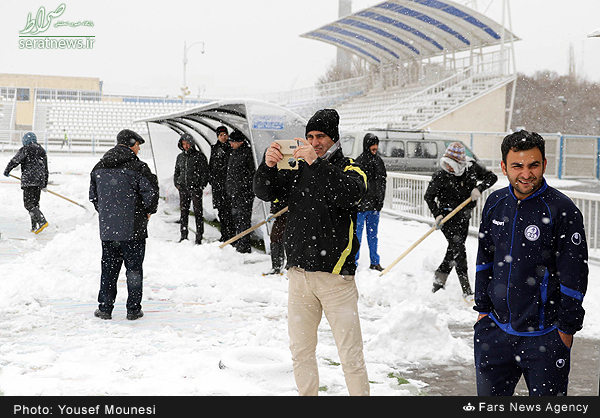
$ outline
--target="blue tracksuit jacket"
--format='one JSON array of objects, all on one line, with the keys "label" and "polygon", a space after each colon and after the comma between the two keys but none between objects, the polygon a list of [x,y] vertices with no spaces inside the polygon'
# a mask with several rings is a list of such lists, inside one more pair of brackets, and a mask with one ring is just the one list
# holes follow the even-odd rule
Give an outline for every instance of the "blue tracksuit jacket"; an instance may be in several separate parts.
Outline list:
[{"label": "blue tracksuit jacket", "polygon": [[507,333],[522,336],[533,336],[545,334],[557,328],[564,333],[573,334],[582,328],[584,313],[582,302],[587,286],[588,269],[587,258],[587,246],[581,212],[568,197],[548,185],[544,180],[542,187],[529,197],[520,201],[514,195],[512,186],[495,191],[487,200],[483,210],[480,228],[475,289],[475,309],[481,313],[490,313],[491,318]]}]

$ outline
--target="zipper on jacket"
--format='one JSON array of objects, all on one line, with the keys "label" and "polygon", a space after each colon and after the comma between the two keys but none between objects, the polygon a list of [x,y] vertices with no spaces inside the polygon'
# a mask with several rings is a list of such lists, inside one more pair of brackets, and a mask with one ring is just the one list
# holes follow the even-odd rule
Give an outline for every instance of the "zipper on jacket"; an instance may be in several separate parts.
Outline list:
[{"label": "zipper on jacket", "polygon": [[515,234],[515,230],[517,225],[517,221],[518,213],[520,207],[521,201],[517,200],[516,208],[515,213],[513,220],[513,224],[511,236],[511,242],[509,254],[510,260],[510,264],[507,285],[506,302],[509,315],[508,325],[512,329],[512,313],[510,307],[509,299],[510,285],[512,273],[512,265],[514,261],[512,253],[513,249]]}]

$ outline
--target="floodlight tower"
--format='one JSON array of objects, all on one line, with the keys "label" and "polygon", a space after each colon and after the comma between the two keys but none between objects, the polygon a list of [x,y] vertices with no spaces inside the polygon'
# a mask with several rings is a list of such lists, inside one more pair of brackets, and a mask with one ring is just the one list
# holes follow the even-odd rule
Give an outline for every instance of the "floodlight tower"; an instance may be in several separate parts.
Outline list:
[{"label": "floodlight tower", "polygon": [[[352,61],[352,54],[344,49],[339,47],[337,50],[337,60],[336,64],[339,69],[350,70]],[[352,0],[339,0],[338,18],[341,18],[350,15],[352,12]]]},{"label": "floodlight tower", "polygon": [[190,93],[187,85],[186,74],[186,66],[188,61],[187,54],[189,50],[195,45],[200,44],[202,45],[201,53],[204,54],[204,42],[200,41],[194,43],[187,47],[185,40],[184,42],[183,65],[183,80],[182,95],[181,95],[184,106],[186,98]]}]

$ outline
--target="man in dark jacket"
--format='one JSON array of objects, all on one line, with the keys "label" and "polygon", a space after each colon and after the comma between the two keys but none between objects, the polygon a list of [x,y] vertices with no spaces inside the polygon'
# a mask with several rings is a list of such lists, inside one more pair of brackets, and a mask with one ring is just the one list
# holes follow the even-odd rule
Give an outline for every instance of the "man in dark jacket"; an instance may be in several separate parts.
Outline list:
[{"label": "man in dark jacket", "polygon": [[543,176],[546,165],[544,139],[535,132],[520,131],[505,137],[502,144],[502,170],[509,180],[509,186],[492,193],[485,203],[480,227],[475,288],[475,310],[479,312],[478,321],[475,326],[474,347],[478,395],[512,395],[521,375],[525,376],[530,395],[543,396],[567,395],[570,355],[574,334],[582,328],[584,317],[583,301],[588,282],[587,245],[582,214],[569,198],[547,184]]},{"label": "man in dark jacket", "polygon": [[[252,151],[243,133],[238,130],[234,130],[229,139],[232,149],[231,153],[228,160],[226,181],[225,186],[226,195],[230,205],[233,222],[233,226],[232,237],[250,228],[254,198],[254,193],[252,189],[252,183],[255,170],[255,165]],[[250,235],[248,234],[232,243],[238,252],[243,253],[251,253],[251,248]]]},{"label": "man in dark jacket", "polygon": [[180,242],[188,239],[188,230],[189,214],[191,203],[193,202],[194,211],[196,223],[196,233],[195,244],[201,244],[204,231],[203,208],[202,200],[203,196],[203,190],[206,186],[208,182],[208,162],[205,155],[198,147],[193,137],[188,133],[183,133],[178,142],[178,147],[183,151],[177,156],[174,173],[174,183],[179,192],[180,198],[180,229],[181,235]]},{"label": "man in dark jacket", "polygon": [[117,281],[122,264],[125,263],[128,292],[127,307],[127,319],[134,320],[144,315],[141,308],[143,271],[142,266],[144,260],[148,221],[151,214],[156,213],[158,205],[159,190],[157,177],[150,170],[148,166],[136,156],[140,146],[145,140],[135,132],[125,129],[117,134],[117,145],[106,153],[92,170],[89,194],[89,199],[99,213],[99,230],[102,243],[101,284],[98,298],[99,306],[94,316],[104,319],[111,319],[117,292]]},{"label": "man in dark jacket", "polygon": [[10,174],[10,171],[21,164],[21,187],[23,191],[23,197],[25,209],[29,212],[31,219],[31,231],[37,234],[47,227],[48,223],[40,209],[39,205],[41,190],[47,187],[49,173],[46,152],[37,142],[36,135],[32,132],[27,132],[22,139],[23,146],[9,162],[6,167],[4,174],[7,178]]},{"label": "man in dark jacket", "polygon": [[226,126],[219,126],[216,130],[217,142],[211,146],[211,152],[209,164],[209,179],[212,189],[213,206],[217,211],[220,224],[221,234],[220,241],[224,242],[234,236],[233,232],[234,228],[229,199],[227,199],[225,188],[227,173],[227,167],[230,153],[232,149],[229,143],[229,135]]},{"label": "man in dark jacket", "polygon": [[[271,275],[282,275],[283,273],[285,262],[285,249],[283,240],[287,221],[287,212],[284,212],[273,221],[270,237],[271,269],[267,272],[263,274],[264,276]],[[287,207],[287,202],[284,200],[277,199],[271,203],[270,210],[270,214],[275,214]]]},{"label": "man in dark jacket", "polygon": [[[363,227],[366,222],[367,234],[367,239],[370,255],[370,269],[381,271],[385,270],[380,264],[380,257],[378,253],[378,228],[380,213],[384,202],[387,177],[387,172],[383,161],[377,153],[378,151],[379,140],[377,136],[371,133],[367,133],[363,140],[363,153],[356,159],[356,163],[360,165],[367,176],[368,182],[367,193],[359,203],[358,207],[357,224],[357,236],[360,244],[362,237]],[[358,263],[359,255],[359,251],[357,251],[356,260]]]},{"label": "man in dark jacket", "polygon": [[318,395],[319,385],[316,351],[318,326],[324,311],[332,329],[350,395],[368,395],[370,390],[363,352],[363,344],[357,305],[358,293],[354,279],[356,269],[355,256],[359,245],[355,229],[358,203],[366,192],[367,180],[362,168],[343,155],[339,140],[339,116],[334,109],[324,109],[316,112],[306,125],[306,138],[297,138],[300,144],[294,153],[300,167],[296,170],[277,170],[277,163],[283,159],[280,144],[272,142],[254,177],[254,192],[263,201],[287,200],[289,209],[284,239],[289,280],[288,325],[295,379],[301,395]]},{"label": "man in dark jacket", "polygon": [[436,271],[433,284],[433,293],[444,288],[448,277],[453,267],[455,266],[464,297],[472,298],[473,293],[469,282],[467,258],[465,243],[468,235],[471,212],[482,192],[492,186],[497,180],[497,176],[474,160],[467,157],[464,145],[459,142],[454,142],[448,146],[444,155],[440,160],[440,168],[434,173],[426,191],[424,198],[435,219],[435,223],[439,226],[442,219],[453,210],[471,196],[473,201],[440,227],[448,243],[447,250],[443,260]]}]

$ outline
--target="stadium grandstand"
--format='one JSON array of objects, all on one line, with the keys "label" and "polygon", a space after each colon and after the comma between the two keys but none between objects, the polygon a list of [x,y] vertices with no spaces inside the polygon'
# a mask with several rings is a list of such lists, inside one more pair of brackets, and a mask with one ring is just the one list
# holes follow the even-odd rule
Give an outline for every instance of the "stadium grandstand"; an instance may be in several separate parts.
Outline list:
[{"label": "stadium grandstand", "polygon": [[[360,76],[335,82],[253,98],[275,103],[307,119],[319,108],[335,107],[341,115],[341,129],[348,131],[362,131],[372,129],[505,132],[510,124],[516,72],[512,45],[518,39],[509,28],[462,4],[450,1],[426,0],[389,0],[354,13],[346,6],[350,0],[340,0],[340,15],[338,20],[300,35],[305,38],[331,44],[348,57],[344,64],[338,51],[338,66],[358,60],[362,72]],[[100,78],[32,75],[0,74],[0,148],[18,146],[23,132],[32,129],[50,151],[101,152],[112,146],[117,132],[126,127],[148,136],[147,124],[136,122],[157,115],[170,114],[205,104],[211,99],[168,97],[111,95],[104,92]],[[484,145],[480,150],[493,149]]]},{"label": "stadium grandstand", "polygon": [[516,74],[513,45],[519,39],[505,26],[466,6],[450,1],[424,0],[396,0],[383,2],[353,14],[341,15],[339,19],[300,36],[327,43],[360,58],[365,75],[333,85],[317,86],[311,103],[308,99],[280,102],[307,118],[317,107],[332,106],[339,111],[343,128],[350,130],[370,129],[374,128],[412,130],[424,129],[449,130],[505,131],[510,123],[512,112],[512,99],[506,107],[507,86],[513,86],[508,98],[513,99]]},{"label": "stadium grandstand", "polygon": [[184,100],[175,97],[111,95],[102,93],[102,82],[97,78],[9,74],[0,74],[0,148],[20,146],[20,138],[25,131],[34,131],[38,137],[38,141],[50,151],[88,152],[102,152],[114,146],[116,135],[121,129],[132,129],[147,137],[147,124],[134,122],[142,118],[187,109],[212,100],[189,99]]}]

